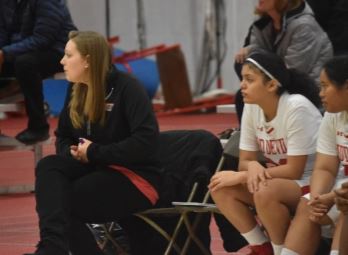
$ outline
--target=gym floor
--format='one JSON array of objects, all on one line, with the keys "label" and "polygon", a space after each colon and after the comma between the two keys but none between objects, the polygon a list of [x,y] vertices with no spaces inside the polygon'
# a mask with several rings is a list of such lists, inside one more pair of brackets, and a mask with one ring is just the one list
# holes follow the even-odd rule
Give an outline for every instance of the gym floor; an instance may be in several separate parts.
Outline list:
[{"label": "gym floor", "polygon": [[[0,195],[0,255],[20,255],[24,253],[33,251],[38,240],[38,220],[35,211],[35,202],[34,195],[29,193],[24,193],[20,194],[4,194]],[[205,129],[215,134],[232,127],[236,127],[237,123],[235,114],[217,113],[213,112],[211,113],[183,114],[159,117],[158,119],[161,131],[183,129]],[[0,189],[4,186],[9,186],[32,185],[34,182],[34,161],[32,151],[22,151],[19,150],[15,151],[0,151]],[[0,129],[3,134],[13,136],[25,128],[27,119],[23,116],[11,116],[4,120],[0,120]],[[216,225],[213,220],[211,223],[211,234],[212,236],[211,249],[213,255],[225,255],[230,253],[225,252],[222,246],[222,242]],[[43,146],[44,155],[46,155],[54,153],[54,139],[53,132],[57,124],[57,118],[50,118],[51,132],[51,143]]]}]

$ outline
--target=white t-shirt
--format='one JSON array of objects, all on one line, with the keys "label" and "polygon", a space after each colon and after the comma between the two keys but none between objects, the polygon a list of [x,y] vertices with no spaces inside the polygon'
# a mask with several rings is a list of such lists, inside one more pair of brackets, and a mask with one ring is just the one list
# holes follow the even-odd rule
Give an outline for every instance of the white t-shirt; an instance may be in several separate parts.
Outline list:
[{"label": "white t-shirt", "polygon": [[315,156],[318,131],[322,117],[319,111],[308,99],[301,95],[297,94],[290,95],[286,92],[281,95],[279,101],[276,116],[271,121],[267,122],[262,109],[257,104],[245,104],[243,112],[241,130],[240,149],[248,151],[261,151],[267,161],[267,167],[276,166],[286,164],[287,156],[305,155],[309,155],[305,168],[304,173],[301,179],[307,184],[313,168]]},{"label": "white t-shirt", "polygon": [[344,177],[344,169],[348,169],[348,112],[344,111],[345,112],[334,113],[330,113],[326,112],[322,121],[319,131],[319,135],[317,147],[317,151],[323,154],[334,156],[336,156],[339,158],[341,165],[337,178],[340,179]]}]

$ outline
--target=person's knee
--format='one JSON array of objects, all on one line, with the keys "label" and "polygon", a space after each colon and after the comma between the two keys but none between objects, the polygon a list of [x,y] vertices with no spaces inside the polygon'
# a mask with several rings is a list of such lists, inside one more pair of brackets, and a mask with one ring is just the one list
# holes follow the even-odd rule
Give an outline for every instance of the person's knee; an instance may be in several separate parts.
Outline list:
[{"label": "person's knee", "polygon": [[36,177],[40,176],[41,174],[50,170],[51,168],[52,170],[52,166],[56,166],[60,164],[61,160],[61,158],[57,155],[50,155],[45,157],[39,161],[36,167],[36,169],[35,173]]},{"label": "person's knee", "polygon": [[35,67],[37,65],[36,60],[31,54],[24,54],[17,57],[16,58],[14,63],[15,73],[16,71],[16,76],[19,76],[24,73],[31,73]]},{"label": "person's knee", "polygon": [[310,213],[309,209],[310,210],[308,203],[308,200],[307,200],[303,198],[301,198],[296,209],[296,213],[295,216],[300,217],[309,218]]},{"label": "person's knee", "polygon": [[228,194],[227,195],[227,191],[226,188],[220,188],[220,189],[213,191],[211,191],[211,196],[214,202],[217,203],[218,203],[224,200],[228,197],[229,199],[233,199],[233,197]]},{"label": "person's knee", "polygon": [[215,203],[223,196],[222,192],[223,193],[219,188],[219,190],[211,191],[211,197]]},{"label": "person's knee", "polygon": [[276,191],[273,187],[268,185],[269,186],[260,185],[258,191],[254,192],[253,197],[256,206],[266,206],[270,204],[268,203],[273,203],[278,201]]}]

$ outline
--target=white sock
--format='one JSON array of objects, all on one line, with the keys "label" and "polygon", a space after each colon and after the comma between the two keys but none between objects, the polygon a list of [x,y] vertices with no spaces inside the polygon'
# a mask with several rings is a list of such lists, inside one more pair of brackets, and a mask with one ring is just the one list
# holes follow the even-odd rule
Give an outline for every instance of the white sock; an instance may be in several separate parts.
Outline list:
[{"label": "white sock", "polygon": [[241,233],[241,234],[247,241],[250,245],[260,245],[264,243],[269,241],[265,234],[264,233],[261,229],[259,225],[257,225],[250,231],[245,233]]},{"label": "white sock", "polygon": [[299,254],[289,249],[285,248],[283,248],[281,252],[281,255],[299,255]]},{"label": "white sock", "polygon": [[274,244],[272,241],[272,244],[274,255],[280,255],[282,250],[284,246],[283,244],[281,245]]},{"label": "white sock", "polygon": [[339,251],[337,250],[331,250],[330,255],[339,255]]}]

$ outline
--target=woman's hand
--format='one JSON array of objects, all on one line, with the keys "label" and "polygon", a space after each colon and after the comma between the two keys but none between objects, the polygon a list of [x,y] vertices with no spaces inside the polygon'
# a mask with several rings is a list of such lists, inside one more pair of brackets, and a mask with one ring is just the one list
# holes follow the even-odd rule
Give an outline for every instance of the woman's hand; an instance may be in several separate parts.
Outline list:
[{"label": "woman's hand", "polygon": [[228,170],[226,171],[221,171],[212,176],[210,183],[208,187],[212,192],[224,187],[237,185],[242,183],[245,182],[245,177],[246,172],[239,172]]},{"label": "woman's hand", "polygon": [[334,190],[335,194],[335,202],[337,207],[343,214],[348,215],[348,182],[344,182],[346,183],[343,183],[340,189],[338,189]]},{"label": "woman's hand", "polygon": [[235,61],[240,64],[244,63],[244,62],[246,58],[249,53],[249,49],[245,47],[243,48],[241,48],[237,54],[235,56]]},{"label": "woman's hand", "polygon": [[77,160],[79,160],[78,157],[79,159],[78,150],[77,152],[78,146],[76,145],[71,145],[70,148],[70,152],[73,158]]},{"label": "woman's hand", "polygon": [[333,200],[333,194],[332,192],[326,194],[314,196],[308,203],[310,207],[310,217],[309,215],[310,220],[314,222],[319,223],[321,222],[324,216],[325,216],[332,206],[334,201]]},{"label": "woman's hand", "polygon": [[91,141],[84,138],[79,138],[79,144],[77,145],[71,145],[70,148],[70,152],[73,158],[84,163],[88,163],[87,152],[88,146],[92,143]]},{"label": "woman's hand", "polygon": [[89,146],[92,142],[91,141],[84,138],[79,138],[78,151],[79,156],[81,161],[85,163],[88,163],[87,152],[87,150]]},{"label": "woman's hand", "polygon": [[267,184],[267,179],[272,179],[271,175],[267,172],[266,168],[262,166],[259,162],[255,161],[251,161],[248,163],[247,178],[247,184],[249,192],[252,193],[256,192],[259,188],[260,182],[264,185],[266,186]]}]

